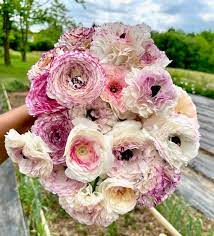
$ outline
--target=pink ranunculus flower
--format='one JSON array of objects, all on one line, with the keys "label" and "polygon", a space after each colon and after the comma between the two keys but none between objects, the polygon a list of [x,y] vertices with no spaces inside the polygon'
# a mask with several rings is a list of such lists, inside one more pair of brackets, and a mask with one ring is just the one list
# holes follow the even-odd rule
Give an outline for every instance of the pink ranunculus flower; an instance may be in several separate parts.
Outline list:
[{"label": "pink ranunculus flower", "polygon": [[101,175],[106,173],[111,167],[113,162],[112,147],[112,137],[104,135],[98,131],[97,125],[91,121],[83,118],[78,118],[80,119],[73,120],[74,127],[71,131],[69,135],[65,149],[65,153],[67,168],[65,173],[69,178],[84,182],[88,182],[92,181]]},{"label": "pink ranunculus flower", "polygon": [[73,27],[75,28],[71,28],[71,30],[64,33],[59,39],[57,46],[64,46],[69,50],[71,51],[76,50],[84,50],[89,49],[92,41],[92,37],[94,33],[95,29],[93,27],[89,28],[83,27]]},{"label": "pink ranunculus flower", "polygon": [[53,170],[50,176],[46,178],[40,178],[40,181],[42,185],[46,190],[58,195],[58,196],[62,197],[69,196],[77,192],[82,188],[85,187],[86,184],[83,183],[69,178],[65,175],[65,171],[66,167],[62,165],[57,165],[55,166],[54,166]]},{"label": "pink ranunculus flower", "polygon": [[109,24],[104,24],[96,28],[93,37],[92,45],[90,49],[92,53],[93,53],[100,59],[102,63],[107,64],[121,65],[129,68],[133,66],[136,67],[140,66],[140,56],[144,51],[142,45],[144,41],[150,39],[150,33],[151,29],[147,25],[143,24],[132,26],[125,25],[121,23],[107,23]]},{"label": "pink ranunculus flower", "polygon": [[73,127],[71,120],[69,118],[67,111],[63,111],[65,112],[60,112],[49,114],[45,114],[38,117],[31,129],[33,133],[34,133],[42,138],[45,143],[47,144],[51,151],[50,155],[52,159],[54,164],[58,164],[65,163],[64,152],[68,136],[70,132]]},{"label": "pink ranunculus flower", "polygon": [[65,109],[65,108],[58,104],[56,100],[52,99],[51,99],[46,95],[47,79],[47,78],[49,74],[50,73],[46,72],[42,74],[35,77],[33,81],[32,82],[31,87],[26,98],[26,104],[30,115],[37,116],[44,113],[50,113]]},{"label": "pink ranunculus flower", "polygon": [[198,129],[195,125],[195,122],[188,118],[183,116],[179,116],[175,114],[171,114],[163,115],[165,114],[160,114],[156,116],[154,115],[148,119],[144,122],[143,126],[153,137],[157,137],[162,146],[162,152],[166,159],[170,164],[176,168],[180,168],[183,164],[187,164],[190,160],[197,156],[199,148],[199,139],[200,137]]},{"label": "pink ranunculus flower", "polygon": [[171,62],[166,55],[164,51],[160,51],[154,43],[155,42],[151,39],[150,39],[142,43],[144,44],[142,45],[145,50],[140,57],[141,59],[141,63],[143,67],[153,65],[161,67],[165,67]]},{"label": "pink ranunculus flower", "polygon": [[111,65],[103,65],[105,71],[106,77],[106,84],[104,89],[101,95],[101,98],[105,101],[109,103],[114,109],[119,111],[120,112],[124,113],[126,110],[125,106],[123,102],[122,95],[123,88],[127,87],[126,86],[125,78],[127,71],[124,67],[122,67]]},{"label": "pink ranunculus flower", "polygon": [[135,185],[136,189],[138,190],[140,195],[138,200],[140,204],[146,207],[151,207],[160,203],[164,201],[176,188],[180,180],[181,173],[180,173],[179,169],[172,167],[172,165],[165,160],[167,160],[164,152],[164,148],[159,141],[155,138],[148,137],[145,141],[145,148],[143,156],[143,160],[141,164],[142,171],[142,175],[141,179],[139,179]]},{"label": "pink ranunculus flower", "polygon": [[143,159],[143,153],[145,148],[144,141],[145,143],[145,138],[141,130],[142,126],[140,122],[135,121],[131,120],[127,120],[116,124],[113,129],[110,133],[113,137],[113,147],[114,163],[111,169],[109,170],[108,175],[111,177],[115,177],[125,179],[132,181],[136,181],[141,178],[142,174],[141,163]]},{"label": "pink ranunculus flower", "polygon": [[84,105],[75,106],[69,110],[69,115],[70,113],[71,118],[76,117],[81,117],[86,118],[96,123],[101,131],[101,132],[105,134],[105,133],[109,132],[117,121],[117,117],[114,114],[109,104],[101,99],[99,98],[98,98],[90,104]]},{"label": "pink ranunculus flower", "polygon": [[176,188],[180,181],[181,175],[180,171],[176,169],[174,169],[162,160],[163,163],[154,164],[153,162],[158,162],[155,160],[150,160],[148,164],[147,176],[140,181],[138,182],[137,187],[140,193],[140,198],[139,196],[138,202],[145,207],[152,207],[163,202],[166,198],[174,192]]},{"label": "pink ranunculus flower", "polygon": [[5,136],[5,147],[9,156],[13,162],[17,163],[19,167],[19,171],[24,174],[31,177],[48,177],[51,173],[53,168],[53,164],[51,159],[49,155],[50,150],[40,137],[35,135],[30,132],[21,135],[12,128]]},{"label": "pink ranunculus flower", "polygon": [[64,47],[60,46],[48,51],[43,54],[42,55],[39,61],[32,66],[30,70],[29,70],[27,75],[28,75],[29,80],[33,81],[34,79],[40,75],[41,75],[49,71],[52,65],[53,60],[58,56],[62,55],[66,50]]},{"label": "pink ranunculus flower", "polygon": [[126,108],[131,111],[137,113],[144,118],[148,118],[151,114],[162,111],[168,106],[170,107],[175,101],[176,96],[176,92],[171,78],[169,73],[165,70],[161,68],[157,67],[146,67],[141,70],[135,69],[130,72],[126,78],[127,87],[123,89],[123,98]]},{"label": "pink ranunculus flower", "polygon": [[68,108],[72,108],[74,105],[82,105],[93,102],[99,96],[103,89],[105,82],[105,77],[104,72],[98,61],[93,57],[89,54],[84,52],[75,51],[66,53],[59,57],[54,60],[52,68],[50,69],[50,73],[48,79],[47,90],[47,94],[50,98],[55,99],[62,105]]},{"label": "pink ranunculus flower", "polygon": [[95,224],[104,226],[108,226],[109,225],[118,218],[118,215],[113,212],[108,210],[105,208],[102,194],[98,192],[93,192],[91,185],[90,185],[85,188],[82,188],[78,193],[70,195],[71,196],[61,197],[59,198],[59,202],[63,209],[72,217],[80,222],[80,223],[90,225]]}]

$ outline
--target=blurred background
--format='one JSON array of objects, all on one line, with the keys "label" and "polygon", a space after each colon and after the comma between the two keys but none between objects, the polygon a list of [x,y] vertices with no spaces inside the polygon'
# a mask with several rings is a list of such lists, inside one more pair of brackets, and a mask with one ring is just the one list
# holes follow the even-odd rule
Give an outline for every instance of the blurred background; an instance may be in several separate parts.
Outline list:
[{"label": "blurred background", "polygon": [[[54,0],[0,0],[0,81],[1,85],[0,108],[0,113],[8,110],[7,93],[12,107],[22,105],[29,87],[29,82],[26,75],[29,68],[38,60],[42,53],[52,48],[62,33],[72,27],[97,25],[107,22],[119,21],[128,24],[138,24],[144,22],[152,27],[152,37],[159,48],[165,51],[167,55],[172,61],[167,69],[170,73],[175,84],[180,86],[190,93],[197,107],[199,120],[201,127],[201,148],[198,156],[184,172],[182,183],[175,194],[157,208],[182,235],[198,236],[203,235],[213,235],[214,229],[214,209],[213,205],[214,199],[213,171],[214,167],[213,157],[214,151],[214,44],[214,0],[179,0],[175,1],[167,0]],[[20,231],[29,227],[28,235],[47,235],[47,231],[44,226],[44,218],[52,235],[67,235],[71,236],[78,235],[89,235],[93,236],[102,235],[114,236],[119,235],[127,235],[131,236],[168,234],[162,226],[156,221],[148,210],[140,208],[126,215],[106,229],[99,227],[87,227],[75,222],[60,208],[56,197],[44,191],[37,180],[32,180],[18,173],[11,172],[10,178],[17,178],[11,184],[18,189],[17,202],[21,199],[21,208],[16,211],[17,217],[23,218],[22,211],[23,207],[25,221],[20,224]],[[0,176],[5,176],[5,181],[9,181],[7,177],[8,173],[8,164],[0,168]],[[5,184],[1,177],[0,192]],[[4,213],[0,218],[0,225],[5,219]],[[0,210],[5,203],[0,201]]]}]

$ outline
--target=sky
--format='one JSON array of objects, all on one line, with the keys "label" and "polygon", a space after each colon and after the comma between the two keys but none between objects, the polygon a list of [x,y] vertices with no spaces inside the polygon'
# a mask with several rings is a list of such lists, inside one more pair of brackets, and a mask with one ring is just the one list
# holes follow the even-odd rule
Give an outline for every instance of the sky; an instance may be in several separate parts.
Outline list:
[{"label": "sky", "polygon": [[81,4],[77,4],[74,0],[62,0],[69,10],[69,14],[74,18],[77,23],[81,22],[85,26],[90,26],[94,23],[100,24],[106,22],[113,22],[118,21],[129,24],[138,24],[144,22],[151,26],[153,30],[162,31],[166,30],[171,27],[182,30],[186,32],[199,32],[203,30],[214,30],[214,0],[85,0],[85,9]]}]

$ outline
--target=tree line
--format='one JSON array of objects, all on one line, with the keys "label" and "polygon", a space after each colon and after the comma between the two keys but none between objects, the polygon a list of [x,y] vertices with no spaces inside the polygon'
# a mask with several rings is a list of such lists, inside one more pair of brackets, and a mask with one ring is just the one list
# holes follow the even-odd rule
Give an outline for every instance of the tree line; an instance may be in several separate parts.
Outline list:
[{"label": "tree line", "polygon": [[172,61],[169,67],[182,68],[187,69],[207,72],[214,73],[214,32],[210,31],[205,31],[198,33],[186,33],[172,28],[167,31],[159,33],[160,32],[152,32],[152,36],[155,42],[160,49],[165,51],[167,55]]},{"label": "tree line", "polygon": [[[69,12],[65,5],[59,0],[8,0],[2,0],[0,3],[0,44],[2,44],[4,51],[4,62],[6,66],[11,64],[9,49],[11,45],[11,33],[15,39],[15,43],[20,52],[22,57],[22,61],[26,61],[26,53],[28,49],[28,38],[31,26],[38,24],[43,24],[47,25],[49,29],[54,29],[55,34],[59,35],[63,32],[63,28],[74,26],[75,24],[74,20],[69,16]],[[84,3],[84,0],[75,0],[75,2],[82,4]]]}]

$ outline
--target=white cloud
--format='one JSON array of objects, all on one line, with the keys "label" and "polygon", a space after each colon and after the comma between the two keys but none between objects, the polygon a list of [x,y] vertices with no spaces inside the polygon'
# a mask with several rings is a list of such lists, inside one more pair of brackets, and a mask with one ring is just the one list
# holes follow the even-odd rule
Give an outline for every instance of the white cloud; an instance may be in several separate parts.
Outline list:
[{"label": "white cloud", "polygon": [[98,24],[108,22],[121,21],[128,24],[137,24],[143,22],[148,23],[154,30],[165,30],[171,27],[182,29],[189,32],[196,32],[205,29],[214,29],[214,0],[178,0],[174,1],[170,0],[86,0],[86,10],[79,4],[74,3],[74,0],[64,0],[64,1],[70,10],[71,14],[77,22],[82,22],[86,26],[91,26],[94,22]]}]

